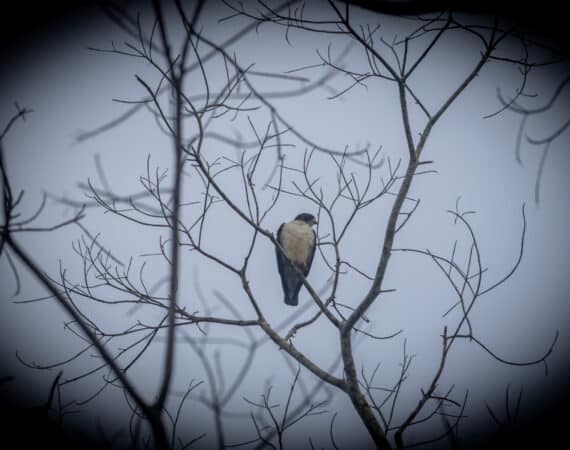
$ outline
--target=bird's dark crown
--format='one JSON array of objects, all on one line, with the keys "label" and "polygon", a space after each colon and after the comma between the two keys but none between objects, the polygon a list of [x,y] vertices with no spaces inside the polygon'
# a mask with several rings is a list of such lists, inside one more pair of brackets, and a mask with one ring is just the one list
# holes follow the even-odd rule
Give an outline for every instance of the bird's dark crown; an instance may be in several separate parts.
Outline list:
[{"label": "bird's dark crown", "polygon": [[310,225],[317,223],[316,219],[315,218],[312,214],[308,213],[301,213],[295,217],[295,220],[297,220],[305,222],[309,224]]}]

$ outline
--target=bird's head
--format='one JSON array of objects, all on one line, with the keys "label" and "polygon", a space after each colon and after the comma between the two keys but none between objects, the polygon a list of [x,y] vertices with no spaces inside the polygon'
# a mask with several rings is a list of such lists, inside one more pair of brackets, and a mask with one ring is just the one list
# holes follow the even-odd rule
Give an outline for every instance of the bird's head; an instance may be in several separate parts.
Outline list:
[{"label": "bird's head", "polygon": [[310,226],[314,225],[318,223],[316,219],[312,214],[307,213],[303,213],[298,215],[295,217],[295,220],[301,221],[306,223]]}]

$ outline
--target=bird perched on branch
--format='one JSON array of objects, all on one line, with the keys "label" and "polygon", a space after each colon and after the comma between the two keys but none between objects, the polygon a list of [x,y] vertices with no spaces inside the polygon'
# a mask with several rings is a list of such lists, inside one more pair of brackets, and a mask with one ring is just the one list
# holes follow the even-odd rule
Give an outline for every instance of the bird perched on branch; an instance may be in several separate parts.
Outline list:
[{"label": "bird perched on branch", "polygon": [[279,227],[277,234],[277,240],[286,256],[283,255],[282,251],[276,247],[276,251],[278,268],[285,296],[284,301],[286,304],[294,306],[298,304],[298,294],[303,283],[302,279],[291,263],[298,268],[305,277],[307,277],[312,264],[316,246],[316,232],[310,227],[318,223],[313,215],[306,213],[301,213],[292,222],[284,223]]}]

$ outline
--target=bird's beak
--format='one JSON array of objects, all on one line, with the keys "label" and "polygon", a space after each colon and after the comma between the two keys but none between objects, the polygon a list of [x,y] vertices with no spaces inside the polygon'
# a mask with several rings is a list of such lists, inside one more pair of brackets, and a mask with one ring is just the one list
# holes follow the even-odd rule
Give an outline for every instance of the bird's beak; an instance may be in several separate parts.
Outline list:
[{"label": "bird's beak", "polygon": [[318,223],[319,222],[315,219],[313,219],[312,224],[313,225],[317,225]]}]

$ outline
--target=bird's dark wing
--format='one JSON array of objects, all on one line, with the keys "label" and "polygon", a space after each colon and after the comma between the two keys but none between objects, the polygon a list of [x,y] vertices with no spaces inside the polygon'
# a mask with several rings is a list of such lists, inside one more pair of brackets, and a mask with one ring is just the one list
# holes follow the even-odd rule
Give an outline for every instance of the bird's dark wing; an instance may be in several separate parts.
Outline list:
[{"label": "bird's dark wing", "polygon": [[[285,257],[276,245],[276,254],[278,269],[286,299],[289,297],[289,291],[286,274],[286,267],[288,263],[287,259]],[[279,228],[277,232],[277,241],[282,248],[281,233],[284,225],[284,222]]]},{"label": "bird's dark wing", "polygon": [[305,278],[308,274],[312,265],[313,260],[316,249],[316,245],[317,239],[316,233],[313,229],[314,242],[311,250],[309,256],[304,273]]}]

